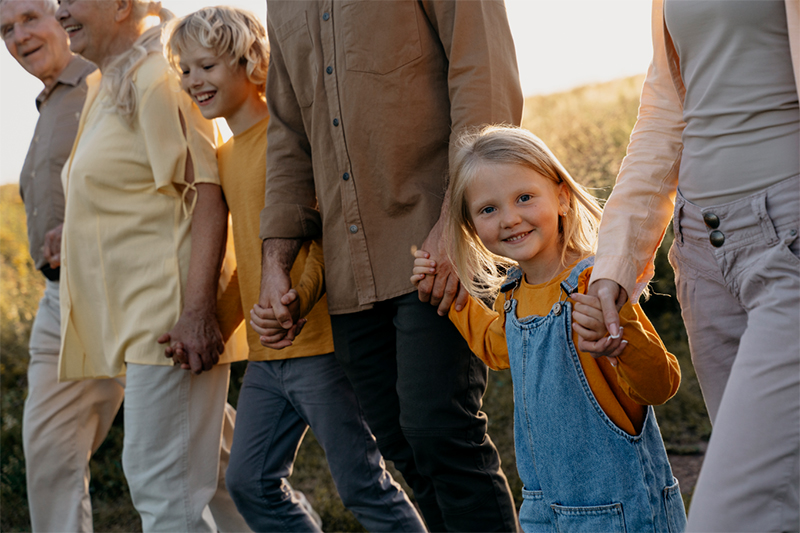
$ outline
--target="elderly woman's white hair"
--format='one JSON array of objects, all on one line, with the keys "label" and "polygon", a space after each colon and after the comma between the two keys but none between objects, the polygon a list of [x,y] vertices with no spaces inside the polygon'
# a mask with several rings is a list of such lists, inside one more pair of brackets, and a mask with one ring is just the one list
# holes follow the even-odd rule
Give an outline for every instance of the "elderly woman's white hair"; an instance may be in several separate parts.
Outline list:
[{"label": "elderly woman's white hair", "polygon": [[171,12],[161,6],[161,1],[137,0],[132,0],[133,7],[131,16],[137,24],[146,24],[147,17],[158,17],[161,23],[145,30],[135,42],[130,49],[114,58],[104,72],[102,82],[103,86],[111,96],[113,105],[121,116],[130,124],[133,120],[138,103],[133,77],[137,69],[148,56],[153,53],[164,53],[163,32],[165,23],[175,17]]}]

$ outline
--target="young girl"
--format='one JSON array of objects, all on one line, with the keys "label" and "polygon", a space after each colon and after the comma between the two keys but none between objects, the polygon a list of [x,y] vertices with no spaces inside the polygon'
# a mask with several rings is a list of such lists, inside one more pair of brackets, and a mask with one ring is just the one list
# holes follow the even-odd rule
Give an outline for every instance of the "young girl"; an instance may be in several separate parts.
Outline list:
[{"label": "young girl", "polygon": [[[576,350],[573,330],[605,331],[598,300],[583,295],[590,274],[597,226],[602,211],[594,198],[570,176],[541,140],[523,129],[491,126],[462,136],[457,144],[450,180],[449,229],[453,246],[452,261],[470,296],[465,306],[451,308],[450,317],[476,354],[494,369],[511,368],[514,383],[516,456],[519,473],[524,485],[520,521],[524,531],[683,531],[685,514],[677,480],[673,477],[652,407],[669,399],[679,389],[680,371],[675,356],[669,354],[638,305],[625,304],[620,314],[626,340],[615,353],[616,359],[595,359]],[[412,281],[416,284],[435,271],[436,265],[425,251],[417,251]],[[499,292],[492,311],[480,301],[493,298]]]}]

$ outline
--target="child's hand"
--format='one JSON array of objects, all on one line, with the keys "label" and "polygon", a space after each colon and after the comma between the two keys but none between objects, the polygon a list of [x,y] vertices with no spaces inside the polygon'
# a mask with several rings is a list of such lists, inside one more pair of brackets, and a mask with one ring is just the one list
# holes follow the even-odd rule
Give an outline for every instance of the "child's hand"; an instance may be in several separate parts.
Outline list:
[{"label": "child's hand", "polygon": [[420,282],[428,275],[434,275],[436,272],[436,262],[427,258],[431,255],[423,250],[417,250],[414,255],[415,259],[414,263],[413,274],[410,279],[414,286],[418,287]]},{"label": "child's hand", "polygon": [[278,321],[272,308],[264,308],[256,304],[250,313],[251,317],[250,325],[259,336],[262,345],[273,349],[280,349],[292,345],[292,341],[299,335],[307,319],[298,320],[300,304],[298,293],[292,289],[281,298],[281,303],[289,309],[294,324],[286,330]]},{"label": "child's hand", "polygon": [[[607,357],[613,366],[617,366],[617,359],[628,343],[622,338],[623,330],[622,326],[617,337],[606,336],[607,332],[604,320],[602,308],[599,298],[575,292],[570,298],[574,301],[573,312],[573,328],[582,339],[592,342],[605,338],[605,346],[603,351],[610,353]],[[593,357],[601,357],[594,354],[590,352]]]}]

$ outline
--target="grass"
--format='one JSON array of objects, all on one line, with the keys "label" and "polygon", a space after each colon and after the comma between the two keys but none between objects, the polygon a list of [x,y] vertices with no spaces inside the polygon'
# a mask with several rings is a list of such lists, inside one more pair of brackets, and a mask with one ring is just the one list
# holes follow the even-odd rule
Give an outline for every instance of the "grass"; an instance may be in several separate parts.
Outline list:
[{"label": "grass", "polygon": [[[27,344],[31,323],[44,285],[42,276],[35,271],[27,250],[24,209],[15,186],[1,186],[0,191],[0,346],[0,387],[2,423],[0,429],[0,531],[29,531],[21,432],[22,409],[26,392]],[[527,98],[522,125],[541,136],[577,180],[594,189],[597,197],[606,198],[610,192],[635,120],[642,78],[638,76],[556,94]],[[709,435],[710,427],[691,362],[666,252],[672,239],[669,232],[657,257],[655,294],[643,307],[671,352],[678,356],[683,374],[682,385],[676,397],[656,410],[667,447],[672,453],[693,453]],[[121,465],[122,416],[118,415],[107,438],[91,461],[92,480],[90,486],[94,509],[94,523],[96,531],[141,531],[139,519],[131,504]],[[303,491],[322,517],[326,531],[364,531],[361,526],[343,506],[331,478],[323,451],[310,431],[299,451],[291,481],[296,489]],[[521,504],[521,482],[516,472],[513,439],[513,400],[510,373],[490,372],[489,388],[484,399],[484,410],[489,418],[489,432],[498,449],[517,505]],[[232,365],[229,400],[235,406],[244,370],[243,362]]]}]

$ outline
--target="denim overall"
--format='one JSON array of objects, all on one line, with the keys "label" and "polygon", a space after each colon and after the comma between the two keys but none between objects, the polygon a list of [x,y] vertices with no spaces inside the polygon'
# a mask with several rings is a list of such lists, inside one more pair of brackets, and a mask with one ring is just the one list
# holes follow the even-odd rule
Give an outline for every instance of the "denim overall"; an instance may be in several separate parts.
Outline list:
[{"label": "denim overall", "polygon": [[673,476],[652,407],[648,406],[643,428],[639,435],[632,436],[615,425],[602,410],[589,386],[572,339],[572,304],[565,299],[576,290],[580,273],[593,264],[595,258],[591,257],[580,262],[561,285],[565,298],[555,304],[547,316],[516,317],[517,301],[513,299],[513,291],[518,285],[523,272],[513,268],[501,291],[512,291],[505,304],[505,327],[514,389],[515,411],[515,441],[518,470],[524,485],[520,521],[524,532],[664,532],[679,533],[685,529],[686,516],[677,480]]}]

